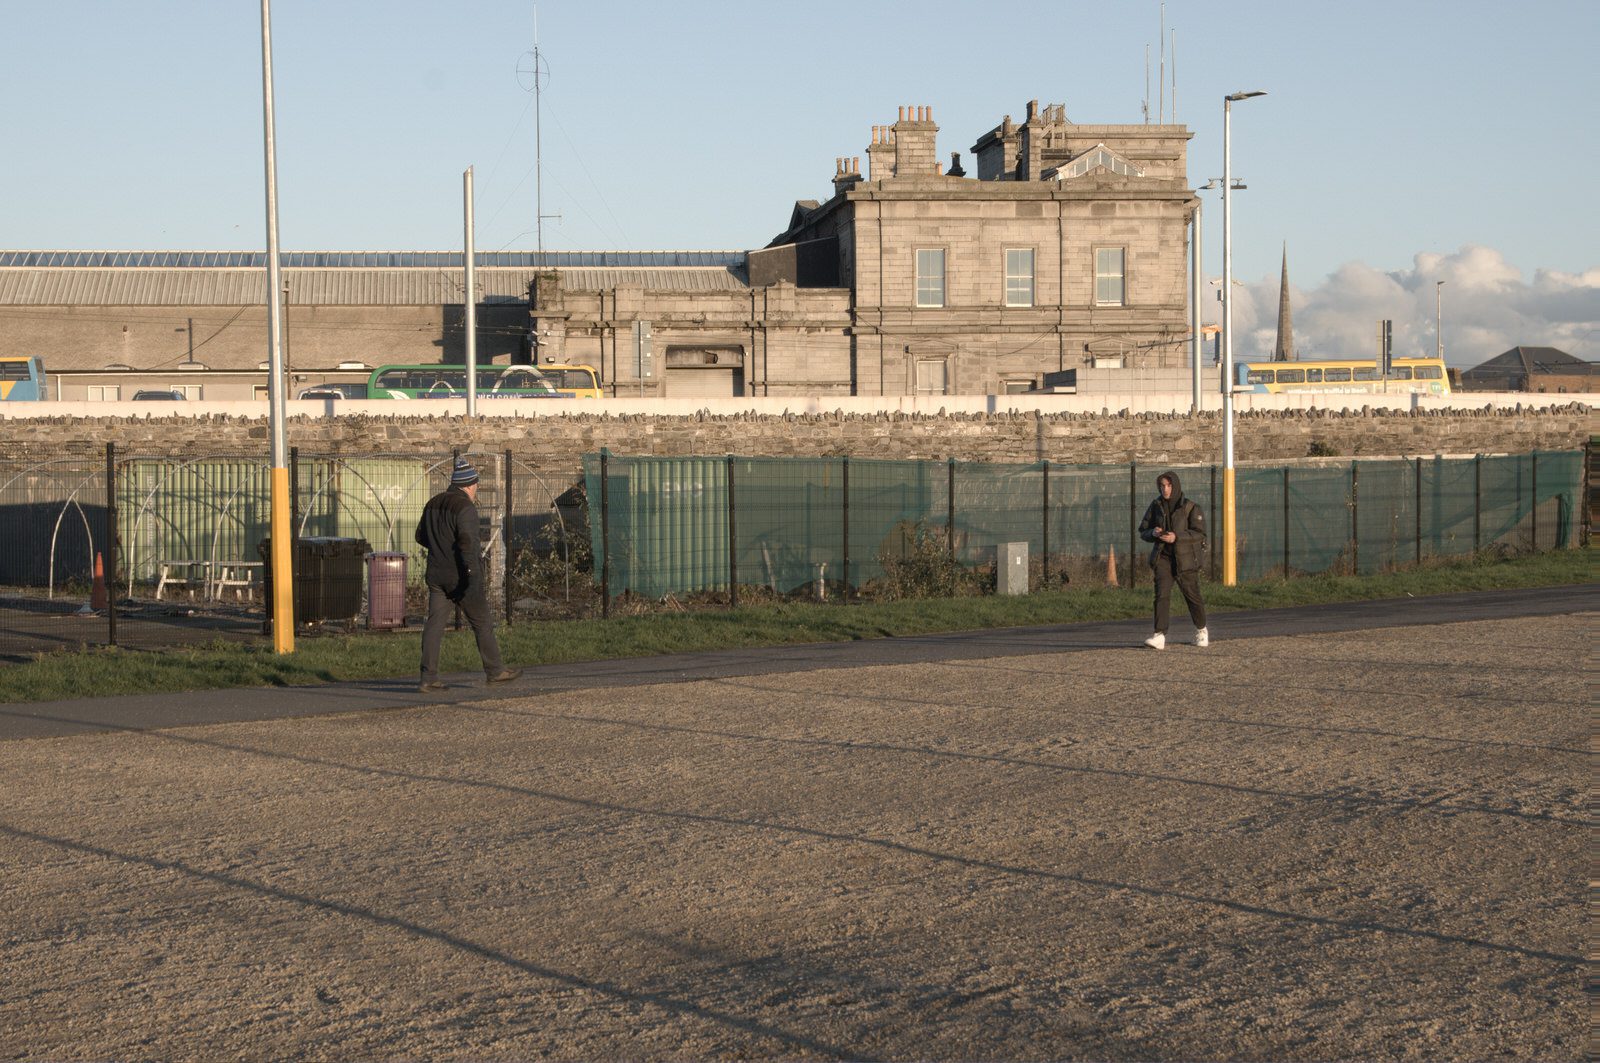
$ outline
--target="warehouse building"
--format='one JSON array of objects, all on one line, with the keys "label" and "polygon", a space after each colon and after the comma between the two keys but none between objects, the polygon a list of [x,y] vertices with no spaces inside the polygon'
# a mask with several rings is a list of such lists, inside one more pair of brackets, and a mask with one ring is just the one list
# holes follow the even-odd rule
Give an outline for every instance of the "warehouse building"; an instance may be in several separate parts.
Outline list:
[{"label": "warehouse building", "polygon": [[[1197,202],[1185,176],[1188,129],[1174,125],[1076,125],[1061,106],[1029,104],[1021,124],[1006,116],[972,145],[975,175],[963,170],[959,152],[944,166],[930,107],[902,107],[895,122],[870,128],[865,174],[856,155],[836,157],[829,199],[794,203],[783,231],[764,248],[749,251],[478,253],[477,354],[482,363],[592,364],[609,394],[661,396],[991,394],[1040,388],[1046,374],[1083,367],[1176,368],[1188,364],[1187,238]],[[262,252],[15,252],[0,252],[0,354],[40,355],[51,374],[52,398],[125,400],[141,389],[177,389],[193,399],[265,397],[266,264]],[[282,292],[288,395],[329,383],[359,383],[378,365],[464,360],[464,273],[459,252],[306,252],[285,254]]]}]

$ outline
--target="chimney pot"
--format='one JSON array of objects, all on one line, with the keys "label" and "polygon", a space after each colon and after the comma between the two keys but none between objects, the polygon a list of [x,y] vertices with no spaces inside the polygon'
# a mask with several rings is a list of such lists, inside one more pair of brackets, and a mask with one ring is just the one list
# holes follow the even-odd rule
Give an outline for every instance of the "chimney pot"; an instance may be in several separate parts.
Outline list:
[{"label": "chimney pot", "polygon": [[942,163],[935,162],[935,174],[942,176],[944,172]]},{"label": "chimney pot", "polygon": [[904,121],[906,117],[906,108],[902,104],[899,108],[898,121]]},{"label": "chimney pot", "polygon": [[852,173],[859,174],[860,172],[859,156],[852,158],[852,165],[851,167]]}]

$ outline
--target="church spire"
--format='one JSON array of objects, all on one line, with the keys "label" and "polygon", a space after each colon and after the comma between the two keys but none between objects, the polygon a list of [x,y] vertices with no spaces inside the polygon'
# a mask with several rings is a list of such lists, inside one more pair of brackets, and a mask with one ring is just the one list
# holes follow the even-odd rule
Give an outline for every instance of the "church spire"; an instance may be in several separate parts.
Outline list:
[{"label": "church spire", "polygon": [[1286,241],[1283,250],[1283,254],[1276,344],[1273,357],[1275,361],[1287,361],[1295,359],[1287,266]]}]

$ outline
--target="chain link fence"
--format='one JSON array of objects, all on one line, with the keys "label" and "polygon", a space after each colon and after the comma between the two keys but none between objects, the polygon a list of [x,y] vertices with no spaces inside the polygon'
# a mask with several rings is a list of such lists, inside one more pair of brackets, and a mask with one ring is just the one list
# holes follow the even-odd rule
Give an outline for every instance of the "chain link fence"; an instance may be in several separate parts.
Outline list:
[{"label": "chain link fence", "polygon": [[[1188,496],[1212,514],[1211,569],[1216,576],[1221,472],[1216,466],[985,464],[851,459],[645,458],[601,454],[585,457],[585,486],[591,502],[591,542],[604,614],[618,598],[629,602],[713,595],[735,604],[742,595],[827,598],[887,597],[898,567],[942,551],[950,568],[974,574],[978,590],[992,583],[997,553],[1009,544],[1027,544],[1033,588],[1116,576],[1127,586],[1149,581],[1137,526],[1162,471],[1176,471]],[[1488,549],[1522,552],[1573,546],[1586,473],[1585,453],[1578,451],[1408,460],[1308,461],[1291,465],[1246,467],[1236,472],[1239,575],[1246,580],[1329,572],[1368,574]]]},{"label": "chain link fence", "polygon": [[[1149,581],[1136,527],[1164,465],[1011,465],[828,458],[647,458],[589,454],[577,481],[509,451],[466,454],[480,469],[479,513],[491,598],[505,622],[795,598],[834,602],[935,593],[980,593],[993,587],[996,549],[1026,543],[1032,588],[1104,583],[1110,569],[1127,586]],[[154,648],[227,639],[260,639],[266,632],[264,540],[270,535],[270,470],[262,457],[234,454],[167,456],[125,453],[110,445],[102,454],[65,455],[22,447],[0,460],[0,660],[107,645]],[[1569,546],[1588,529],[1586,451],[1472,457],[1253,465],[1238,470],[1239,577],[1376,571],[1485,550],[1524,552]],[[298,539],[344,542],[346,558],[372,553],[404,556],[407,598],[398,627],[421,623],[423,558],[412,536],[426,499],[446,487],[454,453],[321,455],[291,452],[291,525]],[[1217,530],[1221,471],[1202,465],[1175,469]],[[316,618],[306,631],[351,629],[372,618],[358,572],[340,616]],[[1221,556],[1212,536],[1212,576]]]}]

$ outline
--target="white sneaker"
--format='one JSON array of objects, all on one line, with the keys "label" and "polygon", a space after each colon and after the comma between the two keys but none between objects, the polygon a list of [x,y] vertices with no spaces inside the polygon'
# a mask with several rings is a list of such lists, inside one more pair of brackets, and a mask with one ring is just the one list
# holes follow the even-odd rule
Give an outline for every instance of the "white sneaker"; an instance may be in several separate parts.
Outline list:
[{"label": "white sneaker", "polygon": [[1160,650],[1165,648],[1166,642],[1165,634],[1161,632],[1157,632],[1145,640],[1144,645],[1153,649]]},{"label": "white sneaker", "polygon": [[1194,641],[1195,646],[1201,648],[1205,648],[1209,646],[1209,636],[1207,628],[1203,627],[1197,630]]}]

